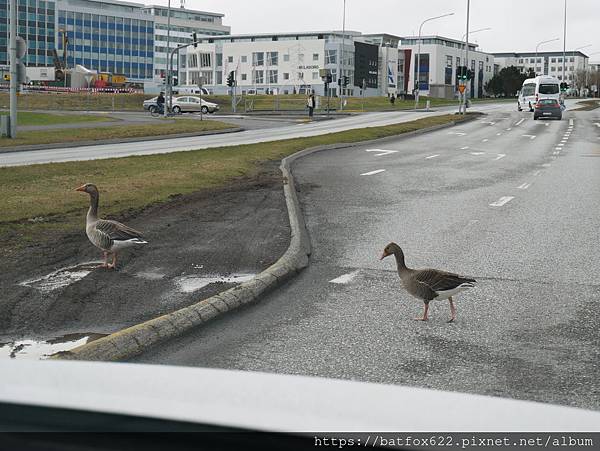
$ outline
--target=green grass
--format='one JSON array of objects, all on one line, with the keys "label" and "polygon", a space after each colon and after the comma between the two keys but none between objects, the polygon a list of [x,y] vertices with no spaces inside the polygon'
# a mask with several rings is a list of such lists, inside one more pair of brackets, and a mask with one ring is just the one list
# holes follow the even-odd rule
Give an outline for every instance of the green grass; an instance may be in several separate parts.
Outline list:
[{"label": "green grass", "polygon": [[230,183],[235,177],[251,175],[261,162],[280,159],[295,152],[312,146],[338,143],[350,143],[396,135],[427,127],[463,120],[461,116],[443,115],[395,125],[360,129],[313,137],[292,139],[274,142],[156,155],[87,161],[0,168],[0,238],[0,249],[15,249],[36,240],[48,239],[49,234],[73,231],[81,227],[89,199],[73,189],[84,183],[96,183],[101,193],[101,214],[119,217],[127,212],[138,211],[149,205],[168,201],[172,196],[189,193]]},{"label": "green grass", "polygon": [[[109,121],[118,119],[107,116],[85,115],[49,113],[18,112],[17,119],[17,124],[20,126],[38,126],[64,124],[74,123],[101,122]],[[8,115],[9,111],[1,111],[0,115]]]},{"label": "green grass", "polygon": [[587,100],[578,102],[577,105],[581,105],[574,111],[588,111],[600,108],[600,99],[595,99],[591,100]]},{"label": "green grass", "polygon": [[63,129],[37,131],[22,131],[17,133],[17,138],[13,139],[5,138],[0,138],[0,148],[24,145],[32,145],[56,143],[66,143],[82,141],[92,141],[114,139],[167,135],[181,133],[189,133],[213,130],[219,130],[234,127],[229,124],[217,121],[202,121],[191,119],[157,119],[155,123],[135,125],[121,125],[110,127]]}]

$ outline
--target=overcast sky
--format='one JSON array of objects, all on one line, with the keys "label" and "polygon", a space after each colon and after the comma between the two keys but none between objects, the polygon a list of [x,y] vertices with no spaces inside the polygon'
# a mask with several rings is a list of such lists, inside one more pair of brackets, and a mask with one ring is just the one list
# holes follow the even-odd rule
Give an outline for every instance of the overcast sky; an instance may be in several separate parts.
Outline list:
[{"label": "overcast sky", "polygon": [[[536,44],[541,41],[556,38],[561,40],[540,46],[540,51],[562,50],[564,0],[471,0],[471,30],[490,27],[492,30],[475,33],[470,40],[479,44],[482,50],[490,52],[519,51],[535,51]],[[232,28],[232,34],[342,29],[342,0],[186,0],[186,8],[225,13],[224,23]],[[422,35],[437,34],[458,39],[463,36],[466,26],[466,0],[346,0],[346,28],[367,33],[384,32],[397,35],[417,35],[420,22],[430,17],[451,12],[455,15],[426,23],[423,27]],[[593,44],[581,51],[587,54],[600,52],[600,0],[567,0],[567,50]],[[146,0],[145,3],[167,4],[167,0]],[[600,61],[600,53],[592,56],[591,60]],[[179,7],[179,0],[172,0],[172,7]]]}]

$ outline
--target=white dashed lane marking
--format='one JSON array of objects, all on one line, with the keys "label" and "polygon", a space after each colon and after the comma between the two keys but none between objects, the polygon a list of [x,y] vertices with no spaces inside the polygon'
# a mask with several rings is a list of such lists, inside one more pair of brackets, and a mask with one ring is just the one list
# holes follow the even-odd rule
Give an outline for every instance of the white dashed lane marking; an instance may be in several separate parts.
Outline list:
[{"label": "white dashed lane marking", "polygon": [[519,189],[524,190],[528,189],[531,185],[530,183],[524,183],[518,187],[517,188]]},{"label": "white dashed lane marking", "polygon": [[489,141],[489,139],[483,139],[482,142],[484,142],[484,143]]},{"label": "white dashed lane marking", "polygon": [[386,169],[379,169],[381,170],[377,170],[365,173],[359,174],[362,176],[368,176],[378,174],[386,171],[384,170]]},{"label": "white dashed lane marking", "polygon": [[506,157],[506,154],[498,154],[498,155],[495,159],[494,161],[497,161],[501,159]]},{"label": "white dashed lane marking", "polygon": [[376,152],[377,154],[375,155],[376,157],[383,156],[395,153],[396,153],[400,152],[396,150],[392,150],[374,149],[367,149],[364,151],[369,152]]},{"label": "white dashed lane marking", "polygon": [[531,140],[536,139],[536,135],[533,135],[525,134],[521,136],[526,137],[527,137]]},{"label": "white dashed lane marking", "polygon": [[516,124],[515,122],[515,126],[519,126],[522,122],[524,122],[525,119],[524,118],[520,119]]},{"label": "white dashed lane marking", "polygon": [[506,196],[502,197],[497,201],[488,205],[495,207],[499,207],[503,206],[509,202],[514,199],[514,196]]}]

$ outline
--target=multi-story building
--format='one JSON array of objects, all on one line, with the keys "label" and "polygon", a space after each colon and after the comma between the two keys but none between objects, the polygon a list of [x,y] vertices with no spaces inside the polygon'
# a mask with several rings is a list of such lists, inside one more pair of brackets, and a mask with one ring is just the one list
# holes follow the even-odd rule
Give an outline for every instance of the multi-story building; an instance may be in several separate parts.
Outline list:
[{"label": "multi-story building", "polygon": [[[588,56],[579,51],[566,51],[563,63],[563,51],[555,52],[533,52],[515,53],[511,52],[505,53],[493,53],[498,71],[505,67],[514,66],[523,72],[528,72],[532,70],[538,75],[547,75],[554,76],[560,80],[571,84],[582,85],[583,80],[579,80],[581,73],[588,70]],[[563,65],[565,70],[563,80]]]},{"label": "multi-story building", "polygon": [[[142,4],[115,0],[18,0],[18,34],[27,40],[28,52],[24,62],[28,66],[53,66],[53,49],[62,57],[64,51],[63,46],[66,41],[66,66],[72,68],[77,64],[92,70],[126,75],[129,81],[144,83],[153,82],[161,84],[166,74],[168,8],[160,6],[146,6]],[[191,36],[195,31],[198,35],[225,34],[230,32],[230,28],[222,24],[223,15],[180,8],[171,8],[170,47],[175,48],[178,44],[191,42]],[[6,69],[8,65],[9,16],[8,1],[0,0],[0,69]],[[173,71],[177,73],[178,63],[176,58]]]},{"label": "multi-story building", "polygon": [[73,67],[78,64],[92,70],[121,74],[133,81],[144,82],[153,77],[154,49],[154,22],[142,13],[142,4],[110,0],[57,0],[58,17],[57,32],[57,49],[61,55],[63,51],[63,34],[67,35],[67,67]]},{"label": "multi-story building", "polygon": [[[52,65],[52,59],[50,51],[55,48],[56,36],[56,2],[52,0],[17,0],[18,17],[17,34],[27,40],[28,50],[25,59],[25,64],[29,66],[45,66]],[[9,1],[3,0],[0,4],[0,66],[8,67],[9,63],[8,47],[9,35]]]},{"label": "multi-story building", "polygon": [[[154,77],[155,81],[161,82],[165,79],[168,67],[169,49],[173,50],[180,45],[192,42],[192,35],[195,31],[198,35],[223,35],[230,34],[231,28],[222,24],[224,14],[192,10],[181,8],[171,8],[170,21],[167,6],[152,5],[142,8],[142,12],[151,16],[155,24],[154,41]],[[173,76],[179,73],[179,59],[184,66],[186,50],[182,48],[182,51],[175,54],[173,60]],[[185,79],[178,81],[185,84]],[[167,39],[170,44],[167,46]]]},{"label": "multi-story building", "polygon": [[[402,37],[400,44],[400,50],[411,50],[406,55],[408,59],[410,68],[407,72],[408,78],[405,83],[408,92],[412,92],[416,86],[417,72],[419,75],[419,88],[421,96],[431,94],[437,97],[453,97],[459,84],[456,75],[457,67],[466,66],[474,73],[474,78],[470,84],[470,98],[484,97],[485,93],[485,85],[494,75],[494,55],[478,50],[477,44],[469,43],[469,52],[467,61],[464,41],[438,36],[421,36],[420,54],[418,53],[419,43],[419,36]],[[421,70],[417,71],[417,60]]]}]

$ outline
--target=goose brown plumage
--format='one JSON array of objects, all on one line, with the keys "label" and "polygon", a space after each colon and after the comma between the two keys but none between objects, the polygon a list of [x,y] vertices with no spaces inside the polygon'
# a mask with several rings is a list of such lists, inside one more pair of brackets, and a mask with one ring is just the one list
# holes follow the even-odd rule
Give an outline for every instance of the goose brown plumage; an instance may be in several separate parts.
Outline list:
[{"label": "goose brown plumage", "polygon": [[433,300],[439,300],[448,299],[450,304],[451,316],[449,322],[453,322],[456,318],[456,309],[452,298],[459,293],[468,289],[475,287],[476,280],[471,278],[461,276],[457,274],[434,269],[413,269],[406,266],[404,254],[401,248],[395,243],[391,243],[386,246],[380,259],[383,259],[390,255],[394,255],[397,263],[397,268],[403,287],[413,296],[420,299],[424,302],[424,312],[422,317],[415,319],[422,321],[428,321],[429,302]]},{"label": "goose brown plumage", "polygon": [[[104,263],[100,266],[111,269],[116,268],[117,256],[117,252],[123,249],[140,244],[147,244],[140,232],[116,221],[110,220],[98,219],[99,192],[96,186],[89,183],[76,188],[76,191],[87,192],[90,196],[90,206],[86,218],[86,233],[91,243],[103,251],[104,259]],[[108,265],[108,253],[112,254],[112,263]]]}]

